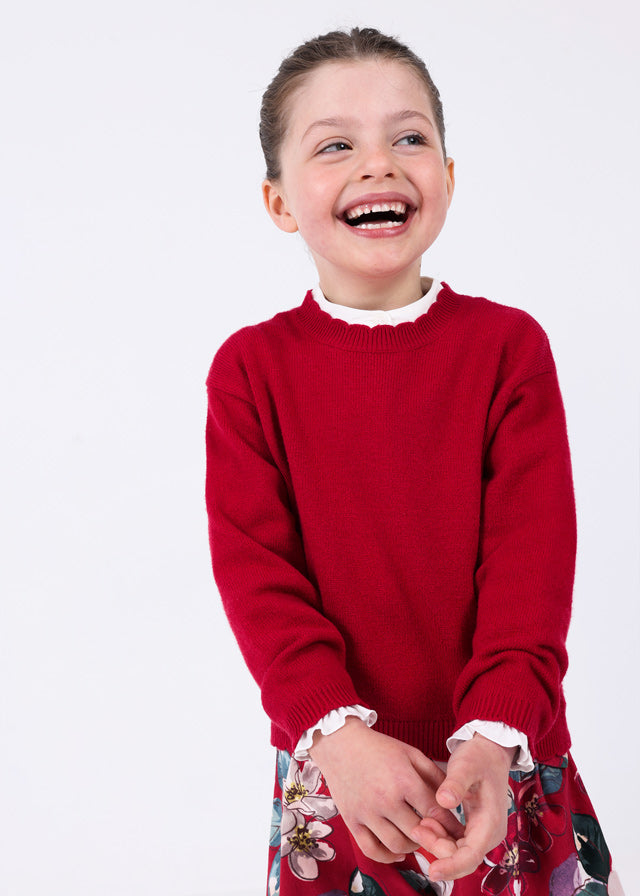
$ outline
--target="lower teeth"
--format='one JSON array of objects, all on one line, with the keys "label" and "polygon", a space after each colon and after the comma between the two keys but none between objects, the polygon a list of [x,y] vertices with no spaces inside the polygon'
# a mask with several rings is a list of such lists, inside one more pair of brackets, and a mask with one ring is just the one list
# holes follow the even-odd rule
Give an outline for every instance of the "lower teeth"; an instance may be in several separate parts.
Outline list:
[{"label": "lower teeth", "polygon": [[378,229],[385,228],[398,227],[402,225],[403,221],[380,221],[382,222],[370,223],[364,223],[356,225],[357,229]]}]

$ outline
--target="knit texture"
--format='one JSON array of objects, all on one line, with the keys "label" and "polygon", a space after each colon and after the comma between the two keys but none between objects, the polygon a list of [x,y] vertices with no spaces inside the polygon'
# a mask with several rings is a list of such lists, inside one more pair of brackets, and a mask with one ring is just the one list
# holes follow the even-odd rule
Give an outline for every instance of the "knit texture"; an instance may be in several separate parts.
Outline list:
[{"label": "knit texture", "polygon": [[373,328],[332,318],[307,294],[301,306],[233,334],[218,350],[208,377],[207,468],[206,494],[214,575],[228,617],[272,723],[272,744],[291,751],[303,732],[336,706],[358,703],[377,709],[377,729],[418,747],[433,759],[447,759],[446,738],[463,724],[477,718],[503,722],[525,732],[538,761],[566,751],[570,745],[562,692],[575,557],[575,512],[565,417],[552,356],[544,330],[526,313],[485,299],[458,295],[445,284],[433,306],[414,322]]}]

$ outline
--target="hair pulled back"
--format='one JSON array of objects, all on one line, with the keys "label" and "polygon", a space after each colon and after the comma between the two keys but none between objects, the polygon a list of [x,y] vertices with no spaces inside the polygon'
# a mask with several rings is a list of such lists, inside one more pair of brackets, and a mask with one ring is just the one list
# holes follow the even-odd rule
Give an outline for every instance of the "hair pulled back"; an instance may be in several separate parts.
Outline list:
[{"label": "hair pulled back", "polygon": [[408,47],[395,38],[384,34],[373,28],[355,28],[348,31],[332,31],[309,40],[302,44],[283,60],[278,71],[263,95],[260,115],[259,136],[266,164],[266,178],[275,181],[281,177],[280,152],[287,128],[287,102],[306,76],[324,63],[340,61],[356,61],[375,58],[397,61],[409,65],[422,80],[430,97],[444,155],[446,158],[444,114],[440,95],[423,61]]}]

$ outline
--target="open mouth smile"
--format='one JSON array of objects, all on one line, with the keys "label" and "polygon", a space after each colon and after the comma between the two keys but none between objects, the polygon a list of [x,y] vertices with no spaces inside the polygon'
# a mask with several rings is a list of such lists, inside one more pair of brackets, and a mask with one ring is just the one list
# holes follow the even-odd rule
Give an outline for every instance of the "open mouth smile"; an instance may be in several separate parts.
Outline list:
[{"label": "open mouth smile", "polygon": [[362,196],[337,216],[351,231],[366,237],[389,237],[402,235],[408,228],[413,215],[416,211],[416,207],[411,204],[409,198],[401,194],[377,195]]},{"label": "open mouth smile", "polygon": [[370,203],[364,203],[353,206],[343,213],[343,219],[350,227],[365,230],[376,230],[401,227],[408,220],[410,209],[406,202],[398,201],[379,201]]}]

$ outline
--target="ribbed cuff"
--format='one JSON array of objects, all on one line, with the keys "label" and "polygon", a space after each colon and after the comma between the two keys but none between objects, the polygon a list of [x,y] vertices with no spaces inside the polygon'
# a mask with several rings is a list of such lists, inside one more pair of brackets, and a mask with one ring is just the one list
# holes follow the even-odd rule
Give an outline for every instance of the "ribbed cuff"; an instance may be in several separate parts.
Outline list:
[{"label": "ribbed cuff", "polygon": [[281,745],[273,740],[276,735],[279,741],[286,740],[286,749],[292,754],[302,734],[331,711],[340,707],[358,704],[368,708],[366,703],[360,699],[353,687],[348,684],[329,683],[308,695],[304,695],[295,705],[290,707],[288,712],[284,717],[282,725],[273,724],[272,733],[272,740],[277,747]]},{"label": "ribbed cuff", "polygon": [[541,710],[541,702],[539,696],[521,691],[517,696],[505,689],[493,688],[493,693],[476,697],[473,687],[461,703],[456,721],[456,729],[477,719],[500,722],[525,733],[528,738],[529,748],[535,761],[541,761],[562,755],[568,751],[571,741],[566,723],[564,698],[561,693],[559,712],[549,730],[541,736],[541,730],[548,725]]}]

